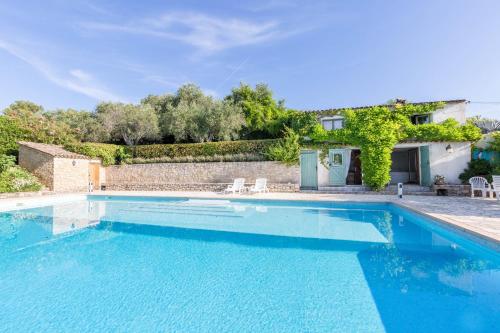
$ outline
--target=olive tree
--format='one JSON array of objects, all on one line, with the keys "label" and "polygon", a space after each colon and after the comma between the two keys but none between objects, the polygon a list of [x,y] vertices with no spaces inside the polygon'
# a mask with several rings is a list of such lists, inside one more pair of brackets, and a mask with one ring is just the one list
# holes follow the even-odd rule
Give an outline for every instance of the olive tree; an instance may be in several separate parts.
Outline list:
[{"label": "olive tree", "polygon": [[152,106],[156,111],[159,116],[161,131],[164,138],[170,136],[174,137],[176,142],[204,142],[220,140],[229,140],[237,138],[241,129],[245,123],[244,115],[240,106],[224,101],[217,100],[204,94],[200,88],[192,84],[187,84],[180,87],[175,94],[169,94],[158,96],[151,95],[142,100],[142,103]]},{"label": "olive tree", "polygon": [[49,118],[67,125],[78,139],[85,142],[101,142],[109,140],[109,134],[100,122],[96,113],[83,110],[79,111],[73,109],[57,110],[45,113],[45,115]]},{"label": "olive tree", "polygon": [[96,109],[98,118],[105,130],[109,133],[111,140],[118,141],[123,141],[128,145],[134,146],[144,140],[154,140],[158,139],[160,134],[158,122],[158,117],[154,109],[150,105],[144,104],[135,105],[131,104],[115,103],[100,103]]}]

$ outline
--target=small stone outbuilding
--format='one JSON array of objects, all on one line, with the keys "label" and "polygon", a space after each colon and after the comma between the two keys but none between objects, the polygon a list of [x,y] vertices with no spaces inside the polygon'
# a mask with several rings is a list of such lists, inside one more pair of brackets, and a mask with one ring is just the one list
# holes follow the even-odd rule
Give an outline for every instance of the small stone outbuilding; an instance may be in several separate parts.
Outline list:
[{"label": "small stone outbuilding", "polygon": [[100,160],[93,160],[86,156],[68,151],[61,146],[47,144],[28,142],[19,142],[19,165],[32,173],[39,178],[40,182],[46,186],[50,190],[58,192],[80,192],[89,190],[89,184],[92,184],[95,189],[98,189],[100,185]]}]

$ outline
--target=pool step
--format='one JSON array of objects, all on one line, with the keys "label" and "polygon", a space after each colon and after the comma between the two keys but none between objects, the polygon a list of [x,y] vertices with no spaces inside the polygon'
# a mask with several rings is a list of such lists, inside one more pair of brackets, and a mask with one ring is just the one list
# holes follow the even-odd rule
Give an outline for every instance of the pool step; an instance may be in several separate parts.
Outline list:
[{"label": "pool step", "polygon": [[241,217],[242,218],[248,207],[246,207],[225,202],[218,202],[214,201],[207,204],[206,202],[189,202],[185,202],[166,204],[145,205],[133,206],[120,210],[121,212],[132,213],[157,214],[155,213],[164,214],[181,214],[186,215],[209,216]]}]

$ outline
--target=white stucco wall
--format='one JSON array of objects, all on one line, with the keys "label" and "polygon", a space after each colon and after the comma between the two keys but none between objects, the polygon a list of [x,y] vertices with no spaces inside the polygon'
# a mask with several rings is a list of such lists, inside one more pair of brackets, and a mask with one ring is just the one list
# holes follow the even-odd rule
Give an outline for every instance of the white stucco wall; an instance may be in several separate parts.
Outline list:
[{"label": "white stucco wall", "polygon": [[318,187],[329,186],[329,169],[328,169],[322,164],[319,156],[320,154],[319,150],[318,152],[318,160],[317,164],[318,168]]},{"label": "white stucco wall", "polygon": [[[440,143],[429,143],[430,166],[431,174],[431,180],[433,181],[435,175],[441,175],[445,177],[447,183],[452,184],[460,184],[461,182],[458,177],[463,171],[467,167],[467,163],[471,160],[471,143],[467,142],[444,142]],[[447,152],[446,148],[448,144],[454,149],[452,153]]]},{"label": "white stucco wall", "polygon": [[466,120],[466,107],[467,105],[465,101],[460,103],[452,103],[448,104],[442,109],[436,110],[432,115],[432,122],[439,123],[449,118],[452,118],[456,120],[461,124],[465,124]]},{"label": "white stucco wall", "polygon": [[[431,177],[431,181],[433,181],[435,175],[444,175],[447,183],[454,184],[460,184],[461,182],[458,177],[467,167],[468,162],[471,160],[471,143],[467,142],[444,142],[440,143],[430,142],[428,143],[423,143],[413,144],[409,143],[405,144],[400,144],[395,147],[400,148],[416,147],[425,145],[429,145],[429,153]],[[317,164],[318,168],[318,187],[329,186],[329,171],[319,160],[320,153],[318,150],[318,160]],[[450,153],[445,150],[448,144],[453,148],[453,152]]]}]

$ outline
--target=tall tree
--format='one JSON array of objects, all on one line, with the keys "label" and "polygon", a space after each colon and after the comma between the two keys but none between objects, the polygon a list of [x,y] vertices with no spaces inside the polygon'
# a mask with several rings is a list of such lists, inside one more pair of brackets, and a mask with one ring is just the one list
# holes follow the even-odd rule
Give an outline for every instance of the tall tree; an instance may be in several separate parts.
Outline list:
[{"label": "tall tree", "polygon": [[250,85],[241,83],[239,87],[233,89],[230,95],[226,96],[225,100],[241,107],[244,113],[246,122],[245,135],[252,137],[275,136],[273,132],[272,123],[282,116],[285,111],[284,101],[276,101],[273,97],[273,92],[264,84],[257,84],[254,90]]},{"label": "tall tree", "polygon": [[64,144],[70,142],[75,141],[76,139],[69,127],[65,124],[59,122],[46,116],[43,107],[34,103],[27,101],[16,101],[3,110],[4,123],[10,123],[12,127],[18,128],[20,132],[24,133],[21,139],[37,142],[60,144]]},{"label": "tall tree", "polygon": [[46,112],[45,116],[58,122],[66,124],[77,138],[82,141],[91,142],[102,142],[108,140],[109,136],[104,129],[104,128],[98,119],[96,113],[83,110],[79,111],[72,109],[68,109],[64,110],[60,109],[54,111]]},{"label": "tall tree", "polygon": [[158,96],[151,95],[142,100],[142,103],[150,105],[155,109],[160,118],[160,125],[162,134],[164,138],[171,136],[178,142],[190,142],[188,141],[200,142],[222,140],[228,140],[237,138],[242,127],[245,123],[243,113],[240,107],[228,102],[215,100],[211,97],[204,94],[200,88],[192,84],[187,84],[180,87],[175,95],[169,94]]},{"label": "tall tree", "polygon": [[97,116],[104,128],[110,135],[111,140],[118,141],[123,141],[128,145],[136,145],[144,140],[154,140],[158,139],[160,133],[158,123],[158,117],[154,109],[150,105],[144,104],[137,105],[118,103],[101,103],[96,107]]}]

